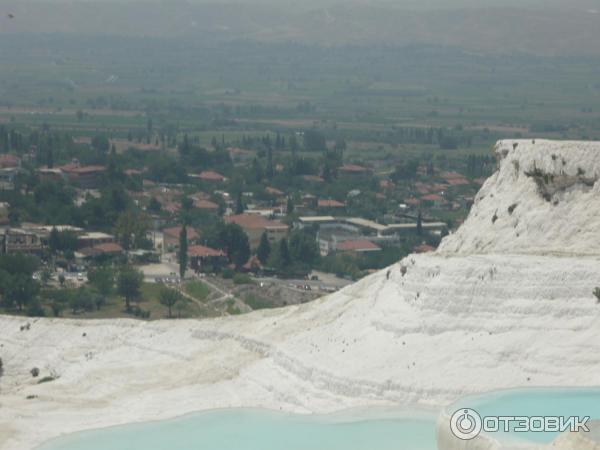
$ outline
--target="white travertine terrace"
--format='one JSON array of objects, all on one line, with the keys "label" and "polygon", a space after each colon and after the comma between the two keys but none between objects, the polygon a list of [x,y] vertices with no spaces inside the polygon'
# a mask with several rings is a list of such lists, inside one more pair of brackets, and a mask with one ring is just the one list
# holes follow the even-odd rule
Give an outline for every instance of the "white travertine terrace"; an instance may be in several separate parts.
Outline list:
[{"label": "white travertine terrace", "polygon": [[[227,407],[260,407],[304,413],[318,413],[375,405],[419,405],[438,408],[464,395],[503,388],[535,386],[600,386],[600,308],[591,291],[600,284],[600,186],[594,181],[600,172],[600,143],[535,141],[501,141],[497,146],[500,170],[484,184],[468,219],[457,233],[446,238],[437,253],[408,257],[388,269],[372,275],[339,292],[309,304],[221,319],[143,322],[128,320],[93,321],[0,317],[0,352],[6,372],[0,380],[0,450],[28,450],[52,437],[80,430],[131,422],[162,419],[204,409]],[[53,373],[59,379],[39,385],[29,372],[32,367],[40,367],[42,377]],[[31,329],[19,330],[27,321]]]}]

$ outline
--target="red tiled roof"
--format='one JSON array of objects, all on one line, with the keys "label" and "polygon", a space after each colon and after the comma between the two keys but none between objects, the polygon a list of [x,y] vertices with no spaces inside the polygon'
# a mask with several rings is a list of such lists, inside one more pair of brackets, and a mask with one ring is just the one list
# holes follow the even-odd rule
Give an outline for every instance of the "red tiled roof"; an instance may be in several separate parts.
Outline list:
[{"label": "red tiled roof", "polygon": [[364,240],[352,240],[344,241],[336,245],[336,249],[339,251],[374,251],[381,250],[381,248],[372,242],[368,240],[362,239]]},{"label": "red tiled roof", "polygon": [[330,199],[321,199],[319,200],[318,201],[318,207],[321,208],[341,208],[345,207],[345,204],[336,200]]},{"label": "red tiled roof", "polygon": [[420,198],[425,201],[430,201],[434,202],[438,201],[442,201],[443,199],[444,198],[439,195],[435,194],[431,194],[423,196]]},{"label": "red tiled roof", "polygon": [[279,196],[284,195],[284,192],[276,188],[272,187],[266,187],[265,190],[267,194],[275,195]]},{"label": "red tiled roof", "polygon": [[230,223],[235,223],[243,228],[254,229],[266,229],[270,228],[287,229],[288,226],[278,221],[269,220],[259,215],[255,214],[239,214],[225,217],[225,222]]},{"label": "red tiled roof", "polygon": [[168,212],[174,213],[178,212],[181,208],[180,204],[171,202],[167,203],[161,208],[164,210]]},{"label": "red tiled roof", "polygon": [[194,202],[194,207],[200,209],[216,210],[220,207],[217,204],[208,200],[201,199]]},{"label": "red tiled roof", "polygon": [[224,176],[214,171],[202,171],[199,176],[199,178],[208,181],[216,181],[221,182],[225,180]]},{"label": "red tiled roof", "polygon": [[118,254],[123,252],[123,248],[118,244],[113,242],[104,243],[98,244],[92,247],[87,247],[80,250],[79,252],[86,256],[97,256],[105,254]]},{"label": "red tiled roof", "polygon": [[452,186],[456,186],[467,185],[471,183],[465,178],[452,178],[447,180],[448,184],[449,184]]},{"label": "red tiled roof", "polygon": [[102,243],[95,246],[92,248],[99,250],[104,253],[119,253],[123,251],[123,249],[119,244],[112,242],[108,242],[106,243]]},{"label": "red tiled roof", "polygon": [[252,255],[249,259],[243,266],[244,270],[251,270],[257,268],[259,269],[263,267],[260,261],[256,255]]},{"label": "red tiled roof", "polygon": [[314,175],[302,175],[304,176],[302,178],[306,181],[313,182],[317,182],[319,183],[324,182],[324,179],[321,177]]},{"label": "red tiled roof", "polygon": [[[181,231],[182,227],[180,226],[176,226],[178,227],[172,227],[164,229],[163,230],[163,235],[167,235],[167,236],[175,238],[179,238]],[[192,228],[187,227],[186,231],[188,240],[193,240],[198,238],[199,236],[197,232]]]},{"label": "red tiled roof", "polygon": [[368,171],[368,169],[362,166],[357,165],[353,164],[346,164],[339,168],[340,171],[350,173],[362,173]]},{"label": "red tiled roof", "polygon": [[68,174],[84,174],[89,173],[104,172],[106,169],[106,167],[99,165],[80,166],[75,164],[68,164],[59,168],[63,171]]},{"label": "red tiled roof", "polygon": [[0,167],[3,168],[11,168],[18,167],[20,160],[17,156],[10,154],[3,154],[1,155],[0,156]]},{"label": "red tiled roof", "polygon": [[226,256],[224,252],[219,249],[215,249],[201,245],[195,245],[188,248],[188,255],[191,257],[201,257],[199,258],[208,257],[219,257]]},{"label": "red tiled roof", "polygon": [[379,186],[383,189],[392,189],[396,186],[395,185],[392,181],[388,180],[382,180],[379,182]]},{"label": "red tiled roof", "polygon": [[464,175],[461,174],[457,172],[452,172],[454,171],[450,172],[443,172],[439,175],[443,178],[447,180],[459,178],[464,178]]}]

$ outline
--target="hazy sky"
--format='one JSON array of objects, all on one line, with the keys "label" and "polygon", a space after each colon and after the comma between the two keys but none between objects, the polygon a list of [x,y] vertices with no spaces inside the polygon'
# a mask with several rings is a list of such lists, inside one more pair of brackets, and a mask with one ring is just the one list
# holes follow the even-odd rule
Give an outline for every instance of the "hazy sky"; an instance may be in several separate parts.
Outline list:
[{"label": "hazy sky", "polygon": [[[203,40],[253,40],[263,42],[299,42],[313,44],[335,45],[383,43],[387,45],[429,44],[454,46],[474,50],[560,55],[569,54],[600,54],[597,44],[600,38],[600,0],[0,0],[0,33],[75,33],[108,35],[170,37],[191,36]],[[15,16],[9,20],[9,13]]]},{"label": "hazy sky", "polygon": [[442,9],[472,7],[504,7],[508,6],[517,7],[527,7],[536,6],[540,7],[559,6],[566,8],[583,6],[592,8],[600,6],[600,0],[18,0],[22,2],[43,2],[47,3],[72,2],[100,2],[109,3],[136,2],[155,2],[159,1],[176,4],[181,2],[194,3],[232,3],[255,4],[290,5],[313,8],[320,5],[345,4],[353,3],[383,5],[392,5],[398,7],[404,7],[412,9]]}]

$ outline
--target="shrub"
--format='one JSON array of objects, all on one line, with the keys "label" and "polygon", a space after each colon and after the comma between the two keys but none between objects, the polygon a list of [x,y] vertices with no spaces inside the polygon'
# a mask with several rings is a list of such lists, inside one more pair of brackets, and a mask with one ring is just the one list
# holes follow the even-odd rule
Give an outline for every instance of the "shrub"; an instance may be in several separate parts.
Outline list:
[{"label": "shrub", "polygon": [[260,297],[256,296],[252,294],[250,294],[245,297],[244,302],[254,310],[265,309],[272,308],[273,306],[269,301]]},{"label": "shrub", "polygon": [[32,376],[32,377],[36,378],[38,377],[40,372],[39,368],[35,367],[33,368],[32,368],[30,372]]},{"label": "shrub", "polygon": [[136,306],[130,310],[132,312],[134,316],[144,319],[149,319],[151,315],[151,312],[143,309],[138,306]]},{"label": "shrub", "polygon": [[1,357],[0,359],[0,378],[3,374],[3,370],[4,372],[3,365],[3,361]]},{"label": "shrub", "polygon": [[28,307],[26,312],[28,316],[33,317],[43,317],[46,315],[44,309],[39,301],[40,300],[35,299]]},{"label": "shrub", "polygon": [[227,313],[231,315],[237,315],[241,314],[241,309],[240,311],[239,307],[235,306],[235,300],[231,299],[230,299],[226,301],[227,309]]},{"label": "shrub", "polygon": [[46,376],[42,378],[38,381],[38,385],[39,384],[50,382],[55,380],[56,378],[52,376]]},{"label": "shrub", "polygon": [[247,274],[243,274],[237,273],[233,276],[233,280],[234,284],[238,285],[249,284],[253,284],[253,280]]},{"label": "shrub", "polygon": [[222,277],[225,279],[231,279],[234,277],[235,273],[232,269],[227,268],[222,271]]},{"label": "shrub", "polygon": [[53,301],[51,304],[51,308],[53,313],[55,317],[60,317],[62,312],[64,308],[64,305],[61,303],[57,301]]}]

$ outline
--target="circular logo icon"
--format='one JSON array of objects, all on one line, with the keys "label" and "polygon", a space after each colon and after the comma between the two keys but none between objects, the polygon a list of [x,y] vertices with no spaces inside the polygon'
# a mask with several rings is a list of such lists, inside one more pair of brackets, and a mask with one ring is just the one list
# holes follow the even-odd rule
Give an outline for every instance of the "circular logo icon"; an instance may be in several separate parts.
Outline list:
[{"label": "circular logo icon", "polygon": [[459,409],[451,416],[450,426],[452,433],[458,438],[462,440],[471,440],[478,436],[482,430],[482,420],[480,415],[475,411],[471,409]]}]

